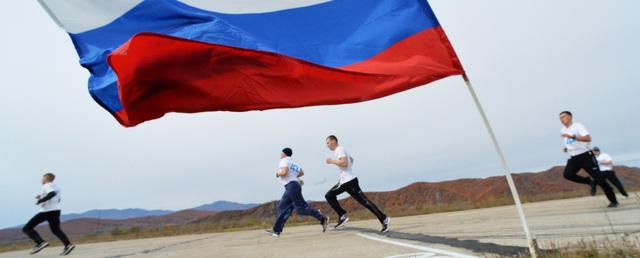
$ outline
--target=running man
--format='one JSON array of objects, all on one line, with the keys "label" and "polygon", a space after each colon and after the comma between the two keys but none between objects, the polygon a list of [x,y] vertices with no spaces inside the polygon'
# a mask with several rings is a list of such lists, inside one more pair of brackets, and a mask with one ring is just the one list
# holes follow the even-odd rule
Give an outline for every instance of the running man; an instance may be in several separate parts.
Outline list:
[{"label": "running man", "polygon": [[[600,173],[597,160],[590,148],[589,143],[592,139],[587,130],[582,124],[574,123],[572,119],[572,113],[568,111],[562,111],[559,116],[560,120],[563,125],[561,132],[561,136],[564,140],[565,146],[563,150],[572,157],[568,160],[564,172],[564,177],[568,180],[578,183],[591,185],[591,194],[595,195],[596,184],[602,188],[610,203],[607,207],[612,208],[619,206],[616,197],[612,189]],[[580,169],[584,169],[592,179],[577,175]]]},{"label": "running man", "polygon": [[352,168],[354,160],[346,151],[344,147],[339,145],[337,137],[333,135],[331,135],[326,138],[326,144],[328,148],[334,152],[334,158],[327,158],[325,163],[335,165],[340,169],[339,182],[326,193],[325,198],[330,205],[337,213],[339,220],[335,227],[338,228],[349,220],[347,213],[340,205],[336,197],[345,191],[359,203],[371,211],[375,215],[382,225],[381,233],[387,232],[389,229],[390,218],[380,211],[376,205],[368,199],[361,189],[359,185],[357,177],[353,173]]},{"label": "running man", "polygon": [[51,173],[45,173],[42,178],[42,190],[40,194],[36,196],[36,205],[40,205],[40,212],[30,219],[28,223],[23,227],[22,231],[37,244],[31,251],[30,254],[34,254],[39,252],[50,244],[43,240],[34,228],[39,224],[47,220],[52,233],[65,245],[60,255],[68,255],[75,247],[68,239],[64,232],[60,229],[61,201],[61,191],[53,182],[55,179],[55,175]]},{"label": "running man", "polygon": [[265,231],[270,235],[275,237],[279,237],[283,230],[285,224],[295,207],[296,212],[301,215],[312,216],[320,221],[323,234],[326,230],[329,222],[329,217],[322,215],[319,211],[309,206],[302,196],[301,187],[301,182],[300,177],[304,176],[304,170],[292,161],[292,149],[288,148],[284,148],[280,154],[281,161],[280,159],[278,170],[276,173],[276,177],[280,178],[281,183],[285,186],[285,191],[278,205],[278,216],[272,230]]},{"label": "running man", "polygon": [[613,162],[611,156],[606,153],[602,153],[598,147],[594,147],[593,152],[595,155],[599,165],[599,168],[604,178],[616,187],[622,195],[628,198],[628,194],[625,190],[621,182],[616,175],[613,169]]}]

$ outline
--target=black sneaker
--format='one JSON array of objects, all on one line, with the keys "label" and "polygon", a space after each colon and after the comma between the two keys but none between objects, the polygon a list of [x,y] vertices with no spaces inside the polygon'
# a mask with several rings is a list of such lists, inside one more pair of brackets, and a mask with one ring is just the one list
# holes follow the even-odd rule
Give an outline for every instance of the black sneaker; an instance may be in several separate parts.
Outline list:
[{"label": "black sneaker", "polygon": [[614,208],[618,207],[619,204],[617,202],[613,202],[611,203],[606,207],[609,208]]},{"label": "black sneaker", "polygon": [[381,233],[385,233],[385,232],[389,231],[390,217],[387,216],[383,222],[382,225]]},{"label": "black sneaker", "polygon": [[345,214],[343,215],[339,218],[338,223],[333,227],[336,229],[340,227],[345,223],[349,221],[349,217]]},{"label": "black sneaker", "polygon": [[278,232],[276,232],[272,230],[266,230],[265,233],[274,237],[278,238],[280,235],[280,233]]},{"label": "black sneaker", "polygon": [[63,249],[62,253],[59,255],[63,256],[67,255],[73,251],[75,247],[75,245],[71,244],[67,245],[63,248]]},{"label": "black sneaker", "polygon": [[39,252],[50,244],[46,243],[48,242],[40,242],[42,243],[38,244],[35,246],[33,248],[30,252],[31,255],[35,254]]},{"label": "black sneaker", "polygon": [[327,216],[325,216],[322,221],[321,224],[323,229],[322,232],[325,233],[329,223],[330,218]]},{"label": "black sneaker", "polygon": [[591,179],[589,183],[590,187],[590,192],[592,196],[595,196],[597,189],[597,184],[595,180]]}]

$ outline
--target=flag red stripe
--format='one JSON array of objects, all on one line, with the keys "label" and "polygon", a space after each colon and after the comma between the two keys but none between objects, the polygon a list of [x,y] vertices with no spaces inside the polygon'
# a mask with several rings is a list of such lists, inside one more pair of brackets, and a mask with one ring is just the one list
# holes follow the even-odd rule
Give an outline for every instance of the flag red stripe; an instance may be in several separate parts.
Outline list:
[{"label": "flag red stripe", "polygon": [[403,40],[368,60],[337,69],[322,66],[279,54],[231,47],[194,41],[158,34],[143,33],[135,36],[109,56],[109,63],[117,75],[120,98],[124,108],[114,115],[123,126],[134,126],[145,121],[158,118],[169,112],[179,112],[190,113],[206,111],[243,111],[354,103],[382,97],[419,86],[448,76],[462,74],[463,70],[441,27],[436,27],[418,33]]}]

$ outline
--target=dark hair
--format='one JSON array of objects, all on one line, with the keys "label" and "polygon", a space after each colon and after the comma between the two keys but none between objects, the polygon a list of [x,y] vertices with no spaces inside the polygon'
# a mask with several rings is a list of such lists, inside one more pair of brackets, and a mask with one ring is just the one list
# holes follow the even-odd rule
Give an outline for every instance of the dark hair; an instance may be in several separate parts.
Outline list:
[{"label": "dark hair", "polygon": [[292,155],[292,149],[287,147],[282,150],[282,151],[286,156],[291,157]]},{"label": "dark hair", "polygon": [[52,173],[46,173],[42,176],[46,177],[49,182],[53,182],[55,179],[55,175]]},{"label": "dark hair", "polygon": [[561,114],[560,115],[566,114],[570,116],[571,117],[572,117],[572,113],[569,111],[563,111],[559,113]]},{"label": "dark hair", "polygon": [[336,143],[338,142],[338,138],[334,135],[330,135],[325,139],[329,139],[336,142]]}]

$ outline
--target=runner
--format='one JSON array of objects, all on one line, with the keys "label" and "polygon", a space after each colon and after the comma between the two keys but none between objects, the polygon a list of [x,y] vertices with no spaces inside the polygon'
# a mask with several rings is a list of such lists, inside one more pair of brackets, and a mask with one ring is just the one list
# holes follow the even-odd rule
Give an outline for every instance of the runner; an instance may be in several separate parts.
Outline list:
[{"label": "runner", "polygon": [[[578,183],[591,185],[591,194],[595,195],[596,184],[600,186],[604,191],[610,203],[607,207],[612,208],[619,206],[616,197],[612,189],[601,174],[600,174],[597,161],[589,146],[592,139],[585,127],[581,124],[572,122],[572,113],[568,111],[562,111],[559,116],[562,124],[561,135],[564,138],[565,146],[563,150],[572,157],[568,160],[564,172],[564,177],[568,180]],[[592,179],[577,175],[580,169],[584,169]]]},{"label": "runner", "polygon": [[292,161],[292,150],[289,148],[284,148],[280,155],[281,161],[280,159],[278,170],[276,173],[276,177],[280,178],[281,183],[285,186],[285,191],[278,205],[278,216],[272,230],[265,231],[271,236],[278,237],[282,232],[285,224],[295,207],[296,212],[301,215],[312,216],[320,221],[323,233],[325,232],[329,221],[329,217],[322,215],[319,211],[309,206],[302,196],[301,187],[302,180],[299,179],[304,175],[304,170]]},{"label": "runner", "polygon": [[611,156],[606,153],[602,153],[598,147],[594,147],[593,152],[595,155],[599,165],[599,168],[604,178],[613,184],[619,191],[622,195],[628,198],[628,194],[625,190],[621,182],[616,175],[613,169],[613,162]]},{"label": "runner", "polygon": [[47,220],[52,233],[65,245],[61,254],[62,255],[68,255],[75,247],[68,239],[64,232],[60,228],[60,216],[61,212],[60,208],[61,198],[61,191],[53,182],[55,179],[55,175],[51,173],[45,173],[42,178],[42,190],[40,194],[36,196],[36,205],[40,205],[40,212],[30,219],[28,223],[23,227],[22,231],[37,244],[31,251],[30,254],[34,254],[39,252],[50,244],[43,240],[34,228],[39,224]]},{"label": "runner", "polygon": [[359,186],[358,179],[353,173],[352,168],[354,160],[346,151],[344,147],[339,145],[337,137],[333,135],[331,135],[326,138],[326,144],[328,148],[334,152],[334,158],[327,158],[326,163],[335,165],[340,169],[339,182],[326,193],[325,198],[330,205],[337,213],[339,220],[335,227],[338,228],[349,220],[347,213],[340,205],[336,197],[345,191],[359,203],[371,211],[375,215],[382,225],[381,232],[387,232],[389,229],[390,218],[380,211],[376,205],[368,199]]}]

